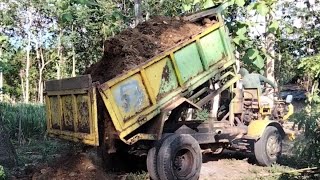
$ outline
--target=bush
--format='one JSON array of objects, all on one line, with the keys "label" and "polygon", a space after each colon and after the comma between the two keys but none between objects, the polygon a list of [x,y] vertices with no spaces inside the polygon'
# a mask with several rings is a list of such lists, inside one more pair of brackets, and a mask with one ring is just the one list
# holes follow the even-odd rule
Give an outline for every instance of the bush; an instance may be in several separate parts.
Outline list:
[{"label": "bush", "polygon": [[44,135],[46,129],[46,125],[45,110],[44,105],[36,104],[16,104],[0,103],[0,117],[8,131],[10,136],[14,140],[18,140],[36,137],[40,137]]},{"label": "bush", "polygon": [[307,166],[319,166],[320,164],[320,127],[319,129],[320,121],[320,105],[316,104],[313,105],[313,106],[308,109],[308,108],[294,115],[293,118],[294,122],[297,123],[299,128],[303,128],[304,130],[304,138],[301,138],[301,140],[298,140],[295,144],[294,150],[297,155],[297,159],[303,160],[303,162],[305,162]]},{"label": "bush", "polygon": [[0,165],[0,180],[5,180],[6,178],[6,174],[3,166]]}]

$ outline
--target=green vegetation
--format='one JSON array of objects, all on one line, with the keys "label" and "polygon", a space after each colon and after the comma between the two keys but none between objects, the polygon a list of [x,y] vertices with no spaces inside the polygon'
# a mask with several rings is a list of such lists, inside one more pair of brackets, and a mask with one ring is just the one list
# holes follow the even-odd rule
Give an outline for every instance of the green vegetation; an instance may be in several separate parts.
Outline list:
[{"label": "green vegetation", "polygon": [[129,173],[128,176],[127,174],[125,179],[128,180],[146,180],[150,179],[148,173],[146,172],[139,172],[137,173]]},{"label": "green vegetation", "polygon": [[[4,92],[6,101],[43,102],[43,80],[64,78],[82,74],[91,64],[100,60],[106,48],[102,42],[129,27],[133,27],[136,17],[134,7],[138,1],[113,1],[101,0],[97,1],[87,0],[62,0],[39,1],[35,0],[27,1],[0,0],[1,7],[0,16],[0,41],[1,45],[0,64],[4,74]],[[282,2],[267,0],[249,2],[242,0],[181,0],[177,1],[161,0],[145,0],[140,2],[142,19],[146,20],[155,15],[176,16],[189,13],[215,5],[222,2],[229,2],[230,6],[225,11],[226,23],[232,36],[237,56],[241,59],[244,65],[257,72],[262,72],[266,70],[265,66],[267,59],[272,59],[282,66],[275,66],[280,67],[290,65],[291,69],[283,71],[279,69],[276,74],[281,75],[277,78],[282,82],[287,82],[297,75],[292,68],[298,58],[305,55],[304,51],[300,51],[300,45],[308,46],[300,42],[306,38],[299,36],[299,43],[294,43],[298,39],[289,39],[288,36],[295,35],[292,31],[302,33],[309,30],[307,24],[301,31],[293,27],[291,20],[285,19],[286,15],[276,16],[275,11],[284,11],[289,7],[294,7],[295,2]],[[311,13],[303,9],[296,9],[296,13],[292,13],[292,19],[305,15],[317,17],[317,13]],[[262,23],[266,24],[262,34],[252,35],[252,31]],[[256,15],[264,17],[266,22],[257,21]],[[274,40],[265,40],[270,35],[274,36]],[[275,47],[267,47],[271,42],[275,42]],[[311,44],[314,48],[319,47],[312,44],[317,41],[316,37]],[[318,36],[315,27],[312,35]],[[298,49],[299,55],[291,55]]]},{"label": "green vegetation", "polygon": [[35,104],[16,104],[0,103],[0,107],[1,117],[9,133],[12,140],[22,142],[26,141],[30,138],[42,138],[45,134],[46,127],[45,116],[45,108],[43,105]]},{"label": "green vegetation", "polygon": [[0,165],[0,180],[5,180],[6,178],[6,174],[4,169],[3,166]]},{"label": "green vegetation", "polygon": [[74,153],[81,150],[81,144],[72,143],[67,141],[63,141],[55,138],[46,138],[44,139],[32,139],[27,143],[20,146],[16,149],[18,158],[18,165],[23,166],[27,164],[48,163],[53,162],[59,157],[68,153],[72,152]]}]

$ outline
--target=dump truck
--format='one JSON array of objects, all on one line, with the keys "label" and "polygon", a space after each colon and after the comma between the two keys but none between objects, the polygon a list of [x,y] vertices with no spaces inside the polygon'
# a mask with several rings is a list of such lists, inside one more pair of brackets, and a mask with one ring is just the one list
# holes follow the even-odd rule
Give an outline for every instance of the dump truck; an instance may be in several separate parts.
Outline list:
[{"label": "dump truck", "polygon": [[[183,18],[188,21],[197,21],[208,18],[214,21],[199,34],[157,55],[146,62],[105,82],[92,82],[91,75],[84,75],[71,78],[45,81],[45,94],[47,121],[47,132],[51,136],[99,147],[100,151],[105,159],[125,147],[141,150],[147,154],[146,163],[149,174],[152,179],[198,179],[202,161],[202,153],[207,152],[215,154],[221,153],[223,149],[228,149],[246,152],[254,154],[258,164],[267,166],[275,163],[281,153],[282,141],[287,134],[282,127],[282,121],[287,119],[293,113],[289,101],[277,101],[274,110],[267,105],[261,103],[257,89],[240,89],[236,87],[240,77],[228,30],[223,20],[220,7],[215,7]],[[207,112],[205,119],[198,119],[197,112]],[[129,162],[119,162],[124,164]]]}]

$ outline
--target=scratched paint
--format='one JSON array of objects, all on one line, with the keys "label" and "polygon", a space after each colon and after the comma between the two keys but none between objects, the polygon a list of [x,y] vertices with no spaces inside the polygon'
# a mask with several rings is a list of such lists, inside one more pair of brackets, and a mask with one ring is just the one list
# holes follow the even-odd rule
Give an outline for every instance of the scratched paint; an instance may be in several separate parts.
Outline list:
[{"label": "scratched paint", "polygon": [[72,97],[70,96],[64,96],[62,97],[63,109],[63,130],[72,131],[74,130],[73,121],[74,120],[72,108]]},{"label": "scratched paint", "polygon": [[141,109],[142,104],[144,97],[144,95],[140,89],[136,80],[134,80],[120,86],[119,90],[119,94],[120,95],[116,96],[117,104],[124,109],[127,113],[132,109],[134,109],[136,111],[140,109]]},{"label": "scratched paint", "polygon": [[59,106],[60,108],[58,97],[54,96],[55,97],[50,97],[51,114],[52,116],[51,115],[51,120],[52,124],[51,125],[53,129],[60,129],[60,118],[61,118],[60,114],[60,110]]},{"label": "scratched paint", "polygon": [[124,120],[129,117],[130,117],[140,111],[146,107],[150,105],[149,98],[148,100],[148,95],[142,82],[141,76],[139,75],[135,75],[131,78],[126,80],[120,83],[116,86],[112,88],[112,93],[114,97],[115,102],[120,113]]},{"label": "scratched paint", "polygon": [[89,112],[90,108],[88,106],[88,96],[86,95],[78,95],[76,98],[77,107],[78,107],[77,111],[78,117],[77,116],[78,122],[78,126],[79,132],[86,133],[90,133],[90,129],[89,120],[90,119]]}]

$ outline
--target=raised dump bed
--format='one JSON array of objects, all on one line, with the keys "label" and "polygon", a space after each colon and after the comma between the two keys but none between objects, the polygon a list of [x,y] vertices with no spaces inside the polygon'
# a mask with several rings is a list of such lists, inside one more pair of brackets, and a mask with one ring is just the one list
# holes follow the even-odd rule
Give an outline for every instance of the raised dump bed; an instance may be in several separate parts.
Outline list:
[{"label": "raised dump bed", "polygon": [[[132,133],[137,129],[160,113],[165,108],[174,103],[178,104],[189,100],[184,97],[189,93],[218,75],[223,71],[233,66],[235,61],[227,30],[219,13],[209,16],[216,21],[205,28],[199,33],[159,54],[140,65],[105,82],[100,84],[92,82],[90,75],[86,75],[67,79],[47,81],[45,91],[47,108],[48,132],[51,135],[57,135],[63,138],[76,141],[82,141],[87,144],[95,145],[99,145],[98,134],[97,95],[96,91],[99,91],[111,120],[120,139],[128,144],[132,144],[141,139],[145,139],[154,140],[158,138],[159,132],[152,132],[148,133],[138,132]],[[235,77],[227,83],[227,85],[220,88],[217,93],[229,87],[240,78],[229,72],[221,78],[227,78],[227,74]],[[204,102],[199,102],[200,104],[192,104],[198,107]]]}]

